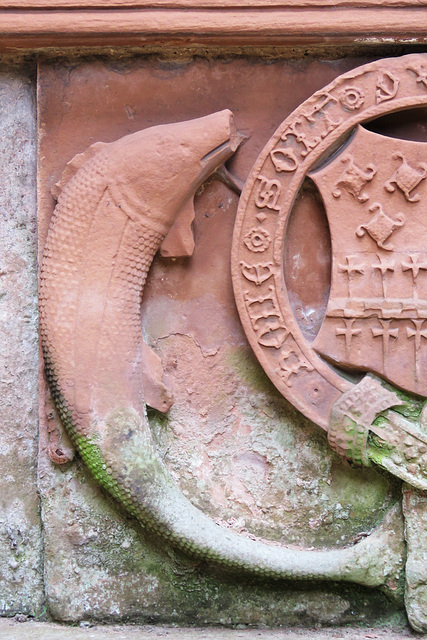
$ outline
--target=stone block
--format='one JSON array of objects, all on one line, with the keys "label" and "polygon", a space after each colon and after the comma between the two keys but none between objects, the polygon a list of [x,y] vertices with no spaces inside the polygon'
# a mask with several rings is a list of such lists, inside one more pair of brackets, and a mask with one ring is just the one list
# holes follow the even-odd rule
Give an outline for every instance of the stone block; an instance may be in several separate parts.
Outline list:
[{"label": "stone block", "polygon": [[[195,249],[192,258],[169,259],[158,256],[153,263],[143,300],[143,335],[162,360],[176,400],[167,416],[150,409],[149,417],[157,449],[182,493],[220,525],[249,536],[267,539],[274,544],[299,545],[310,549],[348,546],[373,529],[400,496],[399,487],[388,477],[373,469],[355,469],[328,449],[325,434],[301,415],[276,391],[252,356],[235,309],[230,272],[231,239],[238,198],[234,191],[214,178],[201,187],[195,199]],[[170,549],[144,531],[98,488],[78,457],[60,468],[48,458],[48,431],[55,422],[46,386],[42,378],[41,428],[39,479],[43,508],[48,609],[57,620],[76,621],[83,619],[138,620],[173,623],[278,625],[385,621],[401,609],[376,590],[347,585],[262,582],[213,568]],[[228,107],[235,113],[237,128],[249,138],[227,166],[243,182],[261,149],[281,121],[297,104],[356,62],[345,60],[331,62],[177,56],[171,56],[43,62],[39,73],[39,223],[41,251],[54,205],[51,189],[72,157],[97,141],[109,142],[152,125],[195,118]],[[308,191],[303,204],[318,214],[312,233],[321,233],[322,212]]]},{"label": "stone block", "polygon": [[0,66],[0,324],[0,551],[1,578],[0,583],[0,615],[11,616],[18,612],[37,616],[42,612],[44,603],[42,545],[39,495],[37,490],[38,404],[37,269],[36,162],[35,81],[30,69],[12,64]]}]

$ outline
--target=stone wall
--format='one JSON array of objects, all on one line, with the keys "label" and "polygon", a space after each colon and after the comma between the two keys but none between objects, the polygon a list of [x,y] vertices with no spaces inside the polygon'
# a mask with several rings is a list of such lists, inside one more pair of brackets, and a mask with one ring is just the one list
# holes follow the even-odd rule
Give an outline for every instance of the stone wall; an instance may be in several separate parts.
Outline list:
[{"label": "stone wall", "polygon": [[0,67],[0,222],[1,251],[0,260],[0,317],[1,321],[0,376],[0,457],[1,463],[0,486],[0,609],[1,615],[12,615],[17,612],[38,616],[43,612],[44,596],[43,573],[43,545],[39,498],[37,486],[38,416],[38,383],[37,252],[36,185],[36,116],[34,67],[2,63]]},{"label": "stone wall", "polygon": [[[250,138],[230,168],[243,181],[269,136],[296,105],[344,71],[366,61],[336,57],[328,60],[254,57],[181,56],[175,60],[173,52],[160,55],[44,60],[39,65],[37,86],[34,64],[5,63],[0,69],[0,205],[2,249],[0,253],[0,316],[2,320],[0,396],[0,452],[2,463],[0,481],[0,614],[8,616],[21,613],[74,622],[82,619],[129,620],[199,625],[391,624],[403,619],[403,601],[389,599],[378,590],[346,584],[261,582],[217,570],[173,551],[148,534],[97,486],[77,455],[66,465],[55,465],[48,456],[49,431],[58,427],[43,377],[40,389],[40,442],[38,437],[37,244],[36,177],[36,88],[38,92],[39,241],[43,244],[54,201],[49,191],[70,159],[97,140],[108,141],[157,123],[188,119],[227,107],[235,111],[238,128]],[[282,544],[301,545],[309,549],[338,548],[352,544],[372,530],[400,498],[400,483],[378,470],[354,468],[329,449],[324,432],[301,416],[273,387],[250,351],[234,306],[229,268],[232,230],[238,198],[225,184],[212,180],[196,195],[195,252],[191,259],[155,259],[144,298],[142,332],[162,359],[173,385],[176,401],[168,415],[148,411],[157,447],[176,483],[190,500],[224,527]],[[302,219],[306,206],[321,219],[323,211],[308,189],[298,206]]]}]

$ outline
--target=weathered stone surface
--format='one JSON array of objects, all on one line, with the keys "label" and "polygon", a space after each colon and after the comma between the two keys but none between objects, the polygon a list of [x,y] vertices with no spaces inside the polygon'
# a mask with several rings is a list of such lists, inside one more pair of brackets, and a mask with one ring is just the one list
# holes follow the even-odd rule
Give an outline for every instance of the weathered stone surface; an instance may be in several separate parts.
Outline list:
[{"label": "weathered stone surface", "polygon": [[405,519],[405,533],[408,551],[406,567],[406,588],[405,601],[408,617],[413,628],[422,633],[427,633],[427,493],[416,490],[405,484],[403,498],[403,504]]},{"label": "weathered stone surface", "polygon": [[12,615],[17,612],[36,615],[41,612],[43,603],[41,527],[37,489],[38,371],[36,237],[36,177],[35,84],[27,69],[11,65],[0,67],[0,322],[1,329],[0,344],[0,561],[1,570],[0,591],[0,615]]},{"label": "weathered stone surface", "polygon": [[179,628],[144,626],[90,626],[90,623],[82,623],[88,627],[71,627],[55,624],[5,620],[0,620],[0,640],[25,640],[29,637],[34,640],[149,640],[160,637],[170,640],[234,640],[238,638],[249,640],[328,640],[332,639],[353,640],[400,640],[417,637],[405,625],[400,625],[394,631],[386,627],[380,628],[345,628],[308,630],[295,628],[270,630],[263,628],[247,628],[244,624],[236,629],[206,628]]},{"label": "weathered stone surface", "polygon": [[[174,387],[175,402],[167,418],[151,410],[149,415],[159,451],[184,494],[222,525],[280,543],[319,548],[349,545],[374,527],[399,495],[399,489],[388,477],[371,469],[362,471],[347,464],[330,451],[323,433],[299,415],[273,388],[250,353],[235,310],[229,267],[232,229],[238,198],[224,185],[212,180],[196,197],[195,250],[192,259],[156,259],[143,298],[144,335],[161,357]],[[46,429],[42,429],[39,468],[46,539],[46,570],[49,610],[60,620],[135,618],[183,623],[226,624],[342,623],[357,620],[383,619],[396,610],[378,592],[349,586],[264,584],[214,572],[144,536],[140,529],[100,492],[78,460],[66,468],[55,467],[48,458]],[[348,67],[349,61],[326,63],[189,60],[182,63],[143,58],[122,62],[80,62],[41,65],[40,73],[40,236],[42,245],[54,203],[49,192],[69,159],[97,140],[109,141],[152,124],[196,117],[227,106],[236,113],[237,127],[250,137],[229,168],[242,181],[270,133],[299,102]]]}]

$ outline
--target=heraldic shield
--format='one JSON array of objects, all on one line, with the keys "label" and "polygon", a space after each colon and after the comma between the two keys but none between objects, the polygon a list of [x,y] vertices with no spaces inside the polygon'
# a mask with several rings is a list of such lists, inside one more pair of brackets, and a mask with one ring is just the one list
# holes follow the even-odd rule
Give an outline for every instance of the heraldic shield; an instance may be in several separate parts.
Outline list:
[{"label": "heraldic shield", "polygon": [[359,125],[347,143],[327,164],[309,174],[321,193],[329,221],[333,256],[330,295],[323,323],[312,347],[322,356],[341,367],[371,371],[409,392],[427,397],[427,143],[396,139],[371,132]]}]

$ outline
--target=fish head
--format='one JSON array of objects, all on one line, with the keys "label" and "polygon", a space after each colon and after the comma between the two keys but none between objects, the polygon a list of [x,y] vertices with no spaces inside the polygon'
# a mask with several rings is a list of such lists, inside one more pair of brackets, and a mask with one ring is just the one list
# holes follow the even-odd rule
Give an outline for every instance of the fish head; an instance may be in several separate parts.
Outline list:
[{"label": "fish head", "polygon": [[227,109],[203,117],[188,121],[155,126],[127,136],[110,145],[110,183],[114,183],[114,188],[120,199],[132,211],[132,215],[138,215],[150,225],[166,235],[182,212],[187,211],[197,189],[208,176],[234,153],[244,138],[235,130],[233,113]]}]

